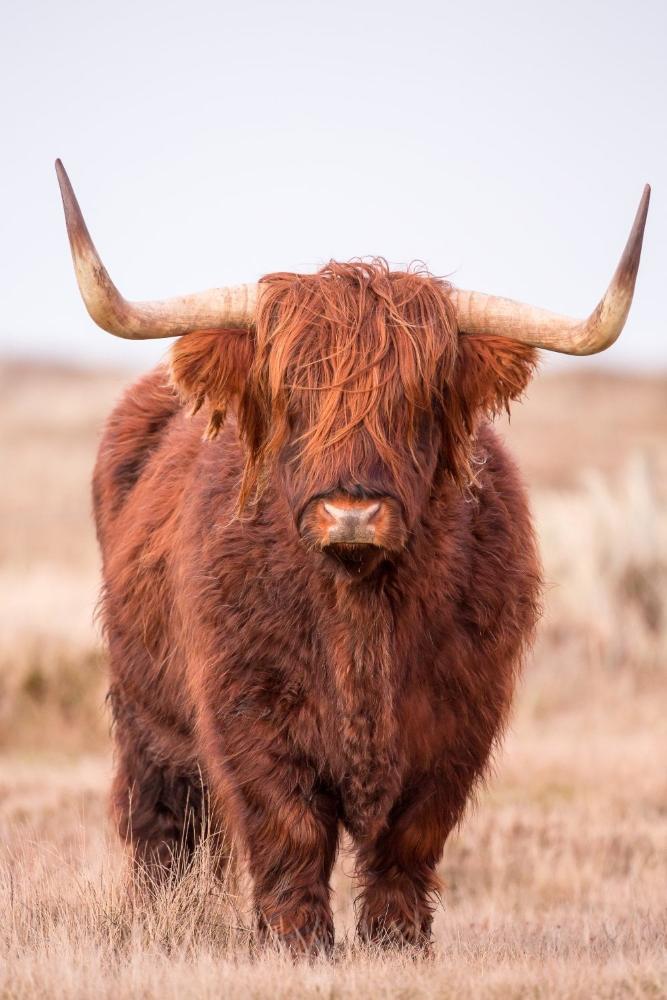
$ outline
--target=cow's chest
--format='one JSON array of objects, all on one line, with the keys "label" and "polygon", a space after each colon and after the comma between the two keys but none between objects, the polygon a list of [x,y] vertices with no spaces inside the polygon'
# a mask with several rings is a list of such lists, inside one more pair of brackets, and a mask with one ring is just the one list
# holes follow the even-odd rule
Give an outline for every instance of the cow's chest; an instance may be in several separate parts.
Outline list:
[{"label": "cow's chest", "polygon": [[326,663],[326,692],[324,703],[323,748],[339,794],[345,823],[355,836],[361,838],[374,836],[382,826],[400,791],[399,737],[396,705],[399,670],[391,611],[384,600],[379,599],[360,608],[344,606],[339,614],[325,622],[322,634],[324,659]]}]

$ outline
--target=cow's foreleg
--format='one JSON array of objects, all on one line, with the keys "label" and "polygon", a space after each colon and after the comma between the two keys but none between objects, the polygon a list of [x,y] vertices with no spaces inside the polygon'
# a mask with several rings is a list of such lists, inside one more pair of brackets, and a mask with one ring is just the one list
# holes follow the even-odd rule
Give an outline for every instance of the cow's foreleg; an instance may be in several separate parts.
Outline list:
[{"label": "cow's foreleg", "polygon": [[363,940],[389,946],[427,947],[430,941],[433,912],[437,904],[440,886],[436,868],[452,823],[446,820],[432,788],[428,787],[411,797],[410,802],[395,809],[388,826],[375,841],[358,846],[357,873],[362,889],[359,899],[358,933]]},{"label": "cow's foreleg", "polygon": [[244,843],[254,887],[254,902],[260,938],[278,942],[296,952],[329,951],[333,944],[333,922],[330,904],[330,878],[338,841],[338,822],[334,797],[318,787],[312,768],[294,761],[293,754],[277,755],[275,743],[263,753],[256,748],[238,757],[228,757],[226,786],[235,801],[241,838]]}]

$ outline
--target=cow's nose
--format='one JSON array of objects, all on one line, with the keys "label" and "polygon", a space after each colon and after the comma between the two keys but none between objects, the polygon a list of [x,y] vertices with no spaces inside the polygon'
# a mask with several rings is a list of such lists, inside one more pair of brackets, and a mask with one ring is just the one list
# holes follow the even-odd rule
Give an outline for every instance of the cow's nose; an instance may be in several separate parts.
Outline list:
[{"label": "cow's nose", "polygon": [[375,539],[375,530],[372,522],[374,517],[380,509],[380,501],[371,501],[363,503],[358,502],[348,505],[338,504],[334,502],[326,501],[323,506],[332,523],[329,527],[328,536],[329,543],[373,543]]}]

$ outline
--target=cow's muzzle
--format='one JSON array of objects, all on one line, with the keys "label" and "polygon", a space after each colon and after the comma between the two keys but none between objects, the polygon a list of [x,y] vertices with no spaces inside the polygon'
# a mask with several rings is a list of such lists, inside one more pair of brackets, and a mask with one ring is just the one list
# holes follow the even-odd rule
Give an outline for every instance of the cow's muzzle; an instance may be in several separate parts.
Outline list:
[{"label": "cow's muzzle", "polygon": [[300,532],[303,539],[309,547],[334,557],[337,562],[351,568],[377,563],[382,556],[397,553],[406,545],[407,531],[398,501],[388,497],[375,497],[357,498],[338,492],[332,495],[313,499],[306,507],[301,519]]}]

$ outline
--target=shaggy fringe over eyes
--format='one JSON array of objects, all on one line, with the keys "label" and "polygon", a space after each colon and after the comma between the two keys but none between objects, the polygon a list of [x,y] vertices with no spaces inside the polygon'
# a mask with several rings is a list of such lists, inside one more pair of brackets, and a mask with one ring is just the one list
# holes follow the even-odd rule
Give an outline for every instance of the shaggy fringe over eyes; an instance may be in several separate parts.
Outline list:
[{"label": "shaggy fringe over eyes", "polygon": [[296,468],[304,495],[358,474],[385,467],[401,490],[408,460],[419,473],[423,464],[417,445],[420,430],[437,424],[442,434],[442,465],[462,489],[474,481],[472,441],[479,418],[502,410],[523,393],[537,363],[534,349],[503,338],[459,335],[448,283],[422,270],[392,272],[383,259],[368,262],[330,263],[314,275],[279,273],[264,276],[255,332],[203,331],[179,339],[171,351],[171,380],[195,413],[205,402],[211,407],[206,437],[216,437],[223,424],[230,399],[237,397],[239,431],[247,449],[239,499],[239,511],[262,494],[272,467],[285,448]]},{"label": "shaggy fringe over eyes", "polygon": [[408,454],[417,462],[415,446],[420,423],[431,411],[453,371],[456,359],[456,322],[448,284],[420,271],[392,272],[384,260],[370,262],[330,263],[314,275],[279,273],[266,276],[257,319],[255,354],[247,389],[239,411],[241,430],[249,450],[239,505],[263,490],[268,469],[288,442],[295,444],[305,494],[324,480],[382,463],[400,483],[401,460]]}]

